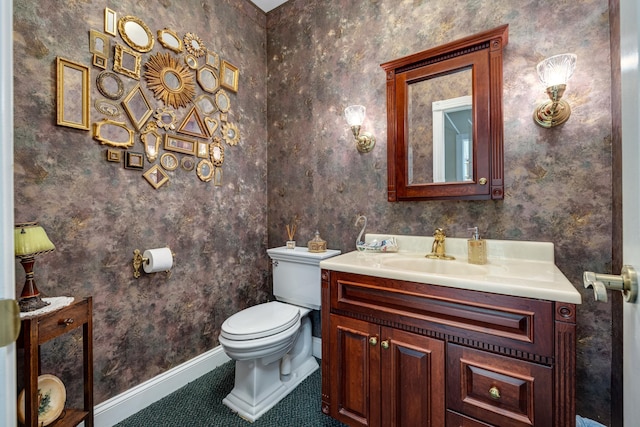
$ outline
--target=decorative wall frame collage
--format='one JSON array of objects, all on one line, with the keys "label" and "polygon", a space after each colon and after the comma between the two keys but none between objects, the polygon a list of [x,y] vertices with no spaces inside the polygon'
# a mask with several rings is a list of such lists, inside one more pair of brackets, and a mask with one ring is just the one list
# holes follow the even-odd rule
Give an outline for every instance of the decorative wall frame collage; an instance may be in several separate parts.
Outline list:
[{"label": "decorative wall frame collage", "polygon": [[[122,165],[125,169],[143,171],[142,177],[156,190],[170,181],[175,173],[194,173],[201,182],[212,182],[217,186],[222,185],[222,167],[224,159],[223,141],[230,146],[237,146],[241,136],[237,124],[229,121],[232,100],[228,93],[237,94],[239,85],[239,69],[212,49],[194,32],[186,32],[182,37],[175,29],[165,28],[154,31],[139,17],[127,15],[119,17],[114,9],[104,8],[104,26],[101,30],[93,28],[88,29],[88,56],[91,66],[60,57],[56,58],[57,125],[91,131],[93,139],[106,146],[105,161]],[[90,66],[97,68],[97,76],[92,84]],[[97,117],[91,124],[90,113],[91,104]],[[94,87],[100,95],[90,103]]]}]

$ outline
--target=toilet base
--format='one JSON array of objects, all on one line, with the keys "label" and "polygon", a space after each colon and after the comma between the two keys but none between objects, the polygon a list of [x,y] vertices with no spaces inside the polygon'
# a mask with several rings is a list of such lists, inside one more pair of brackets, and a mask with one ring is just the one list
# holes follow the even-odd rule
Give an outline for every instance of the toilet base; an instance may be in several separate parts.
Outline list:
[{"label": "toilet base", "polygon": [[[320,367],[314,356],[310,356],[304,360],[288,375],[280,376],[280,363],[276,362],[260,366],[251,366],[255,364],[262,364],[258,361],[236,361],[236,377],[234,389],[223,399],[223,403],[242,418],[250,422],[254,422],[286,396],[299,384]],[[257,374],[261,377],[262,384],[266,384],[267,388],[256,391],[255,382]],[[237,384],[243,384],[239,388]]]}]

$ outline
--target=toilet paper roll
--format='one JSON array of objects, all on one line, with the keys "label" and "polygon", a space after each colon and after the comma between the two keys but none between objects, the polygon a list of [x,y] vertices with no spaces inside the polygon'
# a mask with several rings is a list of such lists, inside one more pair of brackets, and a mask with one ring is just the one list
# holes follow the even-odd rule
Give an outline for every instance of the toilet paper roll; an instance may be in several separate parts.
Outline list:
[{"label": "toilet paper roll", "polygon": [[152,249],[145,250],[143,254],[143,258],[147,258],[149,260],[143,264],[143,268],[146,273],[152,273],[171,270],[173,263],[173,254],[169,248],[158,248]]}]

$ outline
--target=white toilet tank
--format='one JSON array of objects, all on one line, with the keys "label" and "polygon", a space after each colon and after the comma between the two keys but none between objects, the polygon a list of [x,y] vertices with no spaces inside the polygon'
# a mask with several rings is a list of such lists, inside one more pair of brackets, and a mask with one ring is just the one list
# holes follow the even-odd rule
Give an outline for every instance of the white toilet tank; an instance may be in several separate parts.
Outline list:
[{"label": "white toilet tank", "polygon": [[340,254],[339,250],[328,249],[326,252],[316,253],[309,252],[306,247],[296,247],[292,250],[285,247],[279,247],[266,250],[272,260],[273,274],[273,293],[277,300],[288,303],[317,310],[321,308],[321,270],[319,266],[320,261]]}]

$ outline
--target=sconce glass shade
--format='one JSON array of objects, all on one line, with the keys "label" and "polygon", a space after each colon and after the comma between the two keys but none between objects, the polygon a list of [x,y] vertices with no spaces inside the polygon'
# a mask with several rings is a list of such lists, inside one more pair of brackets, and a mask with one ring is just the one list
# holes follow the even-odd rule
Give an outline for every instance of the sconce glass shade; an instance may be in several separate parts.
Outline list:
[{"label": "sconce glass shade", "polygon": [[35,262],[35,257],[55,250],[55,247],[48,237],[44,229],[35,222],[19,223],[15,225],[14,234],[14,247],[15,255],[20,261],[25,271],[26,279],[19,300],[20,312],[27,312],[37,310],[51,304],[42,299],[35,282],[33,269]]},{"label": "sconce glass shade", "polygon": [[375,137],[371,134],[367,132],[360,132],[361,126],[365,118],[366,108],[361,105],[351,105],[345,109],[345,117],[351,129],[356,140],[356,146],[359,152],[363,153],[367,153],[371,151],[375,145]]},{"label": "sconce glass shade", "polygon": [[351,105],[345,109],[345,117],[349,126],[361,126],[364,120],[366,112],[366,108],[361,105]]},{"label": "sconce glass shade", "polygon": [[577,55],[568,53],[553,56],[546,59],[537,64],[536,68],[541,82],[547,87],[566,84],[574,72],[576,65]]},{"label": "sconce glass shade", "polygon": [[15,256],[18,258],[27,258],[53,251],[55,247],[48,237],[44,229],[35,222],[30,222],[28,223],[20,223],[15,225],[14,234],[14,242]]},{"label": "sconce glass shade", "polygon": [[567,101],[561,99],[565,91],[567,82],[575,70],[577,57],[575,54],[562,54],[553,56],[544,60],[537,64],[537,72],[540,79],[546,88],[546,92],[550,100],[541,104],[534,110],[533,117],[535,122],[542,127],[549,128],[559,125],[567,121],[571,113],[571,109]]}]

